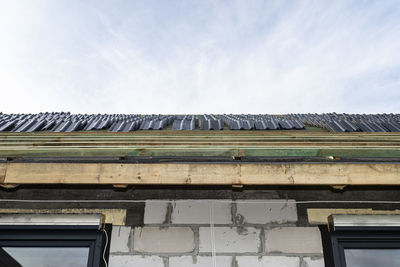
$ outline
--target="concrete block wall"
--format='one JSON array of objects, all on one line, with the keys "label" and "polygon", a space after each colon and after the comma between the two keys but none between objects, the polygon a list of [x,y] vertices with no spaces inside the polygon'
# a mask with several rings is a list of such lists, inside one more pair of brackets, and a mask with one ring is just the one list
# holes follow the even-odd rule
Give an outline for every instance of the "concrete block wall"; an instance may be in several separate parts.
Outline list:
[{"label": "concrete block wall", "polygon": [[276,266],[289,267],[324,267],[320,233],[318,227],[296,227],[298,216],[295,202],[290,200],[242,200],[238,201],[224,200],[182,200],[168,201],[150,200],[145,203],[143,226],[114,226],[112,232],[109,263],[110,267],[130,266],[157,267],[208,267],[214,264],[218,267],[272,267]]}]

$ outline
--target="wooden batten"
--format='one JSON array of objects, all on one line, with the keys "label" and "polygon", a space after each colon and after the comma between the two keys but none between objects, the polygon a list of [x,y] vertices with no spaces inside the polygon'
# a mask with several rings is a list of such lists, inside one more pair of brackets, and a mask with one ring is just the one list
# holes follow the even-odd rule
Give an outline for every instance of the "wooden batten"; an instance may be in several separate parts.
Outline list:
[{"label": "wooden batten", "polygon": [[123,185],[152,184],[169,184],[218,185],[329,185],[400,185],[400,164],[393,163],[292,163],[261,164],[257,163],[136,163],[120,164],[116,163],[0,163],[0,183],[5,184],[100,184]]},{"label": "wooden batten", "polygon": [[203,131],[199,130],[193,131],[139,131],[127,133],[87,132],[61,133],[40,132],[34,133],[0,133],[0,158],[25,158],[90,157],[216,157],[234,158],[249,157],[255,158],[260,157],[299,157],[303,158],[316,157],[324,159],[335,160],[342,158],[383,158],[400,159],[400,133],[364,133],[360,132],[346,133],[330,133],[320,129],[316,131],[312,130],[274,131]]}]

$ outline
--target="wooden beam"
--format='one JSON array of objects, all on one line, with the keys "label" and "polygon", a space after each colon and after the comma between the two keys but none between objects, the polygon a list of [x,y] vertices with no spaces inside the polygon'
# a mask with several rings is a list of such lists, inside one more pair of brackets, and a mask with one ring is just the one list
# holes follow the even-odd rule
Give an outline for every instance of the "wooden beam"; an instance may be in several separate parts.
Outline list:
[{"label": "wooden beam", "polygon": [[5,163],[0,163],[0,183],[2,184],[4,183],[5,175],[6,177],[7,164]]},{"label": "wooden beam", "polygon": [[297,131],[201,131],[139,131],[127,133],[87,132],[65,133],[0,133],[0,157],[134,157],[138,156],[157,157],[292,157],[349,158],[400,158],[400,133],[340,133]]},{"label": "wooden beam", "polygon": [[310,157],[317,157],[326,158],[330,156],[342,158],[346,157],[365,158],[400,158],[400,151],[399,146],[395,147],[346,147],[342,148],[338,147],[245,147],[191,147],[187,146],[177,147],[87,147],[70,146],[72,147],[6,147],[8,148],[0,147],[0,156],[5,157],[133,157],[137,156],[158,157],[212,157],[216,156],[223,157]]},{"label": "wooden beam", "polygon": [[1,163],[0,168],[5,174],[3,184],[132,184],[170,184],[207,185],[289,185],[400,185],[400,164],[385,163],[377,164],[333,163],[315,163],[311,164],[297,163],[276,164],[240,163],[225,164],[221,163],[155,163],[151,164],[141,163],[124,164],[110,163],[10,163]]}]

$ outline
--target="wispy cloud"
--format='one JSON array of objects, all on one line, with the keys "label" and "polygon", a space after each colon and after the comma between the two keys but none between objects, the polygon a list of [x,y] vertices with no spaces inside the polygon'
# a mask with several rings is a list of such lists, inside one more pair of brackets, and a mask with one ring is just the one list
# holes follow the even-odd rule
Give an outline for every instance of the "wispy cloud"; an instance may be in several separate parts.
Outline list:
[{"label": "wispy cloud", "polygon": [[173,1],[10,1],[0,0],[0,89],[3,97],[0,103],[0,112],[29,112],[67,110],[73,112],[106,113],[276,113],[299,112],[400,112],[400,7],[396,1]]}]

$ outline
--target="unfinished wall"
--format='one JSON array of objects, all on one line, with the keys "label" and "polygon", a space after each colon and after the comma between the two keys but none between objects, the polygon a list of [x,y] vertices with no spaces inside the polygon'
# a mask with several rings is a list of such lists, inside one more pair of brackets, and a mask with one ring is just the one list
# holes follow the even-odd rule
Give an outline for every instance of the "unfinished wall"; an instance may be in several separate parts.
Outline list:
[{"label": "unfinished wall", "polygon": [[296,204],[292,201],[282,200],[242,200],[234,201],[221,199],[216,201],[206,200],[178,200],[170,202],[154,201],[146,201],[144,212],[144,225],[136,227],[124,226],[113,226],[110,253],[110,266],[177,267],[188,267],[193,266],[204,267],[213,266],[213,252],[216,256],[216,267],[270,266],[295,267],[324,267],[320,233],[318,227],[295,227],[298,220]]},{"label": "unfinished wall", "polygon": [[[399,200],[399,192],[397,187],[347,187],[343,190],[334,190],[329,187],[289,187],[267,186],[247,186],[240,190],[234,190],[230,187],[208,186],[166,186],[158,187],[152,186],[132,187],[117,190],[109,186],[22,186],[10,190],[0,189],[1,210],[30,209],[35,210],[58,209],[122,209],[126,211],[126,219],[123,227],[114,227],[112,235],[112,246],[110,256],[111,266],[203,266],[212,267],[211,254],[211,234],[209,210],[210,206],[209,199],[216,200],[213,216],[215,227],[213,236],[225,237],[216,243],[217,267],[226,266],[247,266],[251,267],[300,266],[316,267],[323,266],[319,235],[315,226],[309,224],[307,210],[312,209],[347,209],[400,210],[400,204],[389,202]],[[275,205],[271,201],[282,201],[286,199],[297,200],[296,208],[290,201],[285,206]],[[313,248],[305,239],[319,247],[311,252],[304,252],[304,248]],[[358,203],[359,200],[368,201],[389,201],[388,203]],[[158,200],[171,199],[172,203],[149,201],[149,199]],[[180,249],[175,252],[159,251],[163,248]],[[261,206],[253,201],[270,201]],[[23,202],[6,200],[41,200]],[[189,204],[186,199],[197,199]],[[161,229],[163,231],[165,239],[161,239]],[[84,202],[84,200],[95,200],[95,202]]]}]

